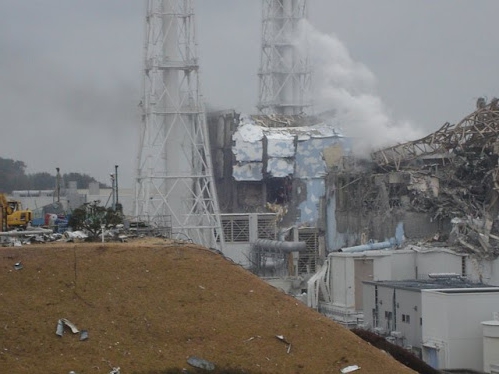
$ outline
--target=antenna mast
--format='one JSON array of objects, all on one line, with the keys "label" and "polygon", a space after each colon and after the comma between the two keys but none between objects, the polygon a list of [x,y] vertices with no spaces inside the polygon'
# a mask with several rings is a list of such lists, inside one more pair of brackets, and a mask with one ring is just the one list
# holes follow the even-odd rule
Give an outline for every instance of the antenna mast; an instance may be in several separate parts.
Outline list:
[{"label": "antenna mast", "polygon": [[307,107],[311,106],[310,99],[311,73],[308,60],[308,53],[301,52],[296,44],[301,20],[307,19],[307,0],[262,0],[262,30],[261,61],[259,73],[259,102],[257,107],[263,114],[283,114],[290,115],[303,113]]},{"label": "antenna mast", "polygon": [[147,0],[145,31],[144,66],[143,77],[142,121],[135,188],[135,214],[138,220],[145,220],[162,228],[171,219],[172,237],[180,239],[189,240],[207,247],[215,247],[223,250],[223,236],[221,228],[218,202],[212,172],[212,167],[205,111],[200,99],[199,88],[199,67],[196,49],[193,0]]}]

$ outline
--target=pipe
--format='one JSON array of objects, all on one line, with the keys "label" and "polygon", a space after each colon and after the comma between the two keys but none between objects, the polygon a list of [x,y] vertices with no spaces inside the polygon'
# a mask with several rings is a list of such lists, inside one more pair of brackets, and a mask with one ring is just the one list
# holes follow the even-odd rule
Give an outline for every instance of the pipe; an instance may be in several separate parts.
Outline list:
[{"label": "pipe", "polygon": [[0,236],[7,236],[5,237],[18,236],[32,235],[43,234],[54,234],[53,230],[49,229],[40,229],[40,230],[20,231],[18,231],[0,232]]},{"label": "pipe", "polygon": [[294,252],[306,252],[306,242],[301,241],[301,242],[277,241],[275,240],[263,239],[257,239],[253,244],[263,249],[276,250],[280,250],[287,253]]},{"label": "pipe", "polygon": [[352,253],[359,252],[367,251],[371,250],[384,249],[390,248],[396,245],[396,243],[393,239],[389,241],[379,242],[373,242],[362,245],[361,245],[350,247],[339,249],[338,252]]},{"label": "pipe", "polygon": [[386,249],[403,244],[405,238],[403,226],[403,222],[399,222],[396,228],[395,237],[389,239],[382,242],[373,242],[371,241],[366,244],[350,247],[339,249],[338,252],[342,252],[351,253],[382,249]]}]

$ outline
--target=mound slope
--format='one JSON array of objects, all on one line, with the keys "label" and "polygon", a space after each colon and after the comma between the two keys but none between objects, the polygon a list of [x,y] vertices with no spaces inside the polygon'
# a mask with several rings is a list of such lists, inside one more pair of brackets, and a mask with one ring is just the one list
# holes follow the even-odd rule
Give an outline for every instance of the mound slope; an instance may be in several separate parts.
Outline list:
[{"label": "mound slope", "polygon": [[[197,246],[157,240],[152,242],[108,243],[66,243],[0,248],[0,373],[67,373],[72,370],[78,373],[108,373],[114,367],[120,367],[122,374],[145,373],[173,368],[189,368],[187,357],[196,356],[214,363],[217,368],[230,368],[249,373],[339,373],[341,368],[351,365],[361,366],[359,373],[414,373],[388,355],[368,344],[351,332],[281,292],[222,256]],[[79,328],[88,330],[88,339],[80,342],[80,334],[73,334],[67,327],[62,337],[56,335],[57,321],[65,317]],[[13,265],[20,261],[24,267],[17,271]],[[278,339],[275,335],[282,335],[291,346]]]}]

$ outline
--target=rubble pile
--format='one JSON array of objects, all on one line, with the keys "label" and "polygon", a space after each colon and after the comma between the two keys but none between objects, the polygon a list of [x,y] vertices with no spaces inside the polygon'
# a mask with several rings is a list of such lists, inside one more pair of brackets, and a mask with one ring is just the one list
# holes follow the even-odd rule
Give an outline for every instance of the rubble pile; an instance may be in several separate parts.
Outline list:
[{"label": "rubble pile", "polygon": [[494,99],[487,103],[482,98],[477,101],[477,109],[456,125],[447,123],[436,132],[421,139],[376,151],[372,155],[372,170],[356,171],[344,171],[336,176],[336,191],[340,194],[347,194],[347,199],[339,199],[348,202],[349,208],[360,209],[364,215],[375,211],[393,215],[402,214],[407,211],[425,213],[433,220],[440,220],[446,228],[440,236],[431,239],[456,245],[468,252],[486,257],[499,255],[499,192],[499,110],[498,99]]}]

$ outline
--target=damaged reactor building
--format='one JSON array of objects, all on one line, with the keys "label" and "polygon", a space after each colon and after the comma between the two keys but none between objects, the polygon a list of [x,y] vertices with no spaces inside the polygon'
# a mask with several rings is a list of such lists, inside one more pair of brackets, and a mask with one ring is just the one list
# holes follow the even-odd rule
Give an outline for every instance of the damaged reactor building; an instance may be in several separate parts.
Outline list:
[{"label": "damaged reactor building", "polygon": [[309,233],[313,232],[315,247],[309,270],[315,271],[315,261],[331,252],[374,241],[379,242],[394,237],[398,225],[403,224],[405,241],[436,246],[457,246],[459,250],[484,258],[495,258],[498,252],[499,230],[497,218],[498,210],[498,123],[499,117],[498,100],[494,99],[487,103],[481,98],[477,103],[477,109],[457,124],[444,124],[438,131],[421,139],[375,151],[369,160],[355,158],[351,152],[351,141],[318,117],[295,115],[264,115],[242,116],[233,111],[213,112],[209,114],[209,126],[216,184],[222,213],[274,213],[281,234],[292,228]]},{"label": "damaged reactor building", "polygon": [[[454,126],[447,123],[434,133],[421,139],[375,151],[369,160],[356,158],[351,152],[351,140],[343,136],[319,117],[296,115],[262,115],[242,116],[233,111],[213,112],[208,117],[215,178],[218,191],[221,211],[228,214],[243,213],[276,213],[275,221],[282,240],[291,228],[308,233],[300,236],[314,242],[303,269],[314,273],[318,261],[322,262],[328,253],[350,247],[394,238],[398,226],[402,224],[405,243],[411,242],[435,246],[456,246],[458,250],[483,258],[495,258],[498,252],[499,230],[497,218],[498,210],[498,121],[499,117],[498,100],[494,99],[487,103],[480,98],[476,110]],[[400,240],[386,242],[388,247],[401,244]]]},{"label": "damaged reactor building", "polygon": [[[433,351],[441,351],[440,340],[426,331],[431,324],[424,324],[411,335],[409,322],[429,320],[434,317],[423,317],[426,289],[457,289],[447,293],[462,297],[459,303],[493,303],[483,308],[461,309],[468,320],[476,312],[477,326],[499,307],[499,255],[499,179],[499,107],[497,99],[479,99],[475,111],[456,124],[446,123],[437,131],[423,138],[375,151],[368,160],[357,158],[351,153],[352,140],[341,135],[325,120],[318,117],[298,115],[241,115],[231,110],[210,113],[208,119],[211,149],[225,240],[225,254],[284,291],[301,299],[310,306],[348,327],[362,327],[373,331],[410,350],[428,362]],[[397,289],[405,290],[411,287],[421,300],[414,303],[407,312],[401,312],[395,298]],[[385,306],[378,305],[380,290],[388,287],[392,300]],[[448,344],[446,352],[457,351]],[[455,361],[456,368],[465,363]],[[475,296],[477,301],[464,300]]]}]

